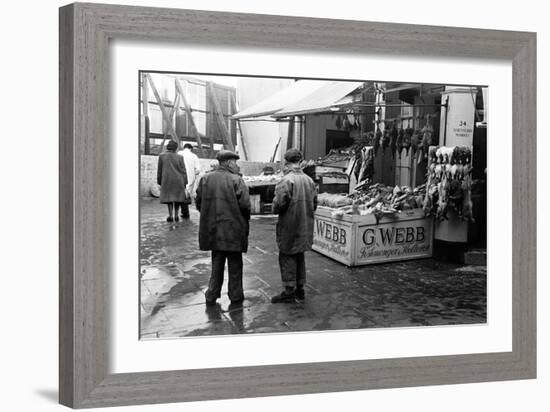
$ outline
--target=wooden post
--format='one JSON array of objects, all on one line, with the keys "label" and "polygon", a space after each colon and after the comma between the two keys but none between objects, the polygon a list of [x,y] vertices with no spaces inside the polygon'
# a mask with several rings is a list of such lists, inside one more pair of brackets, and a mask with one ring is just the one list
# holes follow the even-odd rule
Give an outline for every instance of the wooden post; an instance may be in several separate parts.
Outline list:
[{"label": "wooden post", "polygon": [[192,135],[196,138],[199,148],[199,152],[202,156],[203,152],[202,141],[199,133],[195,123],[191,108],[187,100],[182,86],[178,78],[175,78],[176,93],[180,95],[183,102],[184,106],[191,129]]},{"label": "wooden post", "polygon": [[221,107],[216,95],[212,82],[207,82],[208,89],[210,97],[214,107],[214,115],[217,120],[222,133],[222,137],[224,141],[224,146],[227,146],[228,150],[234,151],[235,149],[228,130],[223,114]]},{"label": "wooden post", "polygon": [[[180,97],[178,93],[176,93],[172,108],[170,110],[169,115],[168,113],[169,118],[165,121],[171,125],[173,125],[173,121],[174,115],[175,115],[177,110],[177,106],[179,105],[179,101]],[[165,141],[167,137],[167,132],[166,134],[165,132],[163,141],[162,141],[160,150],[163,151],[165,143]],[[178,149],[179,147],[179,135],[178,137]]]},{"label": "wooden post", "polygon": [[[162,113],[163,119],[170,119],[168,111],[165,106],[158,92],[150,75],[148,73],[144,75],[150,85],[156,100]],[[179,137],[178,137],[173,125],[170,121],[167,121],[168,128],[168,132],[172,135],[173,140],[177,143],[179,148],[180,142]]]},{"label": "wooden post", "polygon": [[295,126],[294,128],[295,122],[295,118],[296,117],[292,116],[289,121],[288,126],[287,138],[286,147],[287,150],[294,147],[294,132]]},{"label": "wooden post", "polygon": [[206,111],[205,115],[206,119],[206,135],[208,135],[209,140],[210,144],[209,157],[214,157],[214,147],[215,143],[214,132],[214,123],[213,104],[210,98],[207,97],[209,92],[207,87],[205,85],[205,99]]},{"label": "wooden post", "polygon": [[[240,134],[241,138],[241,143],[243,151],[243,155],[244,159],[242,160],[248,160],[248,156],[244,139],[244,135],[242,127],[240,120],[236,120],[236,128]],[[235,95],[229,92],[230,96],[230,113],[233,114],[237,112],[237,108]]]},{"label": "wooden post", "polygon": [[239,120],[236,121],[236,122],[238,130],[240,134],[241,138],[241,144],[242,146],[244,159],[242,160],[248,160],[248,156],[244,139],[244,134],[242,128],[242,126]]},{"label": "wooden post", "polygon": [[273,155],[270,160],[271,163],[273,163],[275,159],[276,154],[279,147],[280,143],[282,139],[282,136],[281,136],[278,141],[275,147],[275,149]]}]

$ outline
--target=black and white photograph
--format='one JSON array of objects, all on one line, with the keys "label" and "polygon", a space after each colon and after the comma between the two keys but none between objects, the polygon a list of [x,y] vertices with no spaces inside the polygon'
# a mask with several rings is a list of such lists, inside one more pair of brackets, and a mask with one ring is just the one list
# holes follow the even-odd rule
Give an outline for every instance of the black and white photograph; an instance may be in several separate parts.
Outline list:
[{"label": "black and white photograph", "polygon": [[345,2],[214,0],[36,1],[3,3],[3,143],[2,271],[5,281],[2,351],[3,407],[4,411],[59,412],[66,408],[126,412],[252,412],[365,410],[375,412],[547,412],[550,389],[550,306],[548,302],[550,262],[544,251],[550,248],[546,160],[550,139],[544,138],[544,120],[550,94],[550,27],[544,2],[499,3],[464,0],[450,4],[434,0],[397,0],[387,4],[353,0]]},{"label": "black and white photograph", "polygon": [[487,86],[419,83],[385,80],[353,80],[214,75],[206,73],[141,71],[135,87],[139,87],[139,187],[140,267],[139,274],[140,340],[260,333],[275,333],[476,324],[487,323],[486,217],[487,199]]}]

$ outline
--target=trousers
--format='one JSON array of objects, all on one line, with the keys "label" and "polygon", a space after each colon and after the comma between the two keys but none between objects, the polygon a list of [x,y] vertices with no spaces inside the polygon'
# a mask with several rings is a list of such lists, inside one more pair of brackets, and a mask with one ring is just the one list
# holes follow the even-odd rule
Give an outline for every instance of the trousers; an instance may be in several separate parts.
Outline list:
[{"label": "trousers", "polygon": [[186,203],[182,203],[184,202],[180,203],[179,203],[181,210],[181,215],[184,217],[189,217],[189,205]]},{"label": "trousers", "polygon": [[221,291],[224,280],[224,270],[226,259],[228,263],[228,295],[231,302],[238,302],[244,300],[243,285],[243,267],[242,252],[215,251],[211,251],[212,263],[212,269],[208,288],[205,294],[206,299],[210,301],[214,301],[221,296]]},{"label": "trousers", "polygon": [[306,282],[306,278],[305,257],[304,252],[293,254],[292,255],[279,252],[279,262],[283,286],[290,287],[303,286]]}]

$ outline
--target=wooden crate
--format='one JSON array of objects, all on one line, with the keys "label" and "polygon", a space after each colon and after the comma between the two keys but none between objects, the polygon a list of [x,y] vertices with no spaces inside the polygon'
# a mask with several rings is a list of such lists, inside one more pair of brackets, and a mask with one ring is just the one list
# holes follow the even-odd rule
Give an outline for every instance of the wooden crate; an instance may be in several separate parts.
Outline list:
[{"label": "wooden crate", "polygon": [[382,217],[378,223],[374,215],[345,215],[339,218],[331,216],[332,209],[320,206],[316,211],[314,217],[314,229],[313,250],[331,258],[348,266],[354,266],[431,257],[433,252],[433,217],[425,217],[421,209],[408,210],[392,216]]},{"label": "wooden crate", "polygon": [[272,203],[263,203],[262,201],[261,208],[261,214],[272,214]]}]

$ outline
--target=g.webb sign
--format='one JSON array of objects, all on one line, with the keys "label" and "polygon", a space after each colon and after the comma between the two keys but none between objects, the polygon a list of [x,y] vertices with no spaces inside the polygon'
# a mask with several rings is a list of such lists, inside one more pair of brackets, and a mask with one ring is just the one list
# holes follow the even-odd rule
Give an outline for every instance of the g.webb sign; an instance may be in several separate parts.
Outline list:
[{"label": "g.webb sign", "polygon": [[332,218],[329,210],[320,207],[315,216],[314,239],[313,249],[318,252],[350,266],[427,257],[432,256],[433,223],[431,218],[425,218],[420,210],[407,211],[390,217],[383,217],[378,224],[373,216],[348,215],[341,218]]}]

